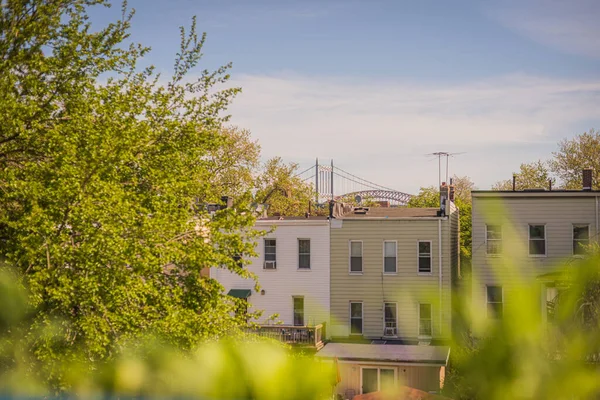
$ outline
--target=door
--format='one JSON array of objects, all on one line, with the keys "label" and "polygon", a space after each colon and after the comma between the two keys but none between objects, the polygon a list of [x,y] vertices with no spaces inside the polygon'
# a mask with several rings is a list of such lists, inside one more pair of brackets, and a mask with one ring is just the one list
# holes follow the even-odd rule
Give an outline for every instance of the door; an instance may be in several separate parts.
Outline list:
[{"label": "door", "polygon": [[380,371],[380,381],[381,385],[380,390],[385,390],[383,391],[392,390],[395,388],[395,370],[393,369],[387,369],[381,368]]},{"label": "door", "polygon": [[374,392],[378,390],[378,368],[362,368],[362,393],[369,393]]}]

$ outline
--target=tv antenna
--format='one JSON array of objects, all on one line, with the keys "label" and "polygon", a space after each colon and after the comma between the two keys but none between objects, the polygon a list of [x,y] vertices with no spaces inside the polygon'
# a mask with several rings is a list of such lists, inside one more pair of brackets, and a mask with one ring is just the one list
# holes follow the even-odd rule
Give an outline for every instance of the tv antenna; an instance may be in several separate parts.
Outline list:
[{"label": "tv antenna", "polygon": [[427,154],[427,156],[434,156],[438,158],[438,165],[439,187],[442,183],[442,166],[441,162],[443,157],[447,158],[446,159],[446,170],[445,168],[446,181],[445,179],[446,184],[449,184],[449,158],[456,155],[464,154],[465,152],[452,153],[440,151],[441,152],[436,152]]}]

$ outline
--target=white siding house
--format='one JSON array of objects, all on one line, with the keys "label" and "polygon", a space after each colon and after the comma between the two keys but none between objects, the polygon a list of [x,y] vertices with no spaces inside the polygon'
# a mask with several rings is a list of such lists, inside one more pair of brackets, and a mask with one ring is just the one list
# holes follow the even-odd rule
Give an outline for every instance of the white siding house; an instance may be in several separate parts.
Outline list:
[{"label": "white siding house", "polygon": [[329,220],[325,217],[273,217],[258,219],[254,228],[270,232],[257,240],[256,250],[258,257],[252,259],[247,268],[257,276],[261,291],[255,291],[255,282],[251,279],[244,279],[226,270],[218,268],[211,269],[211,277],[219,281],[225,288],[226,294],[233,289],[243,289],[250,290],[249,302],[249,311],[263,310],[262,318],[257,322],[265,324],[275,324],[267,320],[274,314],[278,315],[276,321],[283,325],[294,326],[313,326],[324,323],[329,323],[330,299],[330,249]]}]

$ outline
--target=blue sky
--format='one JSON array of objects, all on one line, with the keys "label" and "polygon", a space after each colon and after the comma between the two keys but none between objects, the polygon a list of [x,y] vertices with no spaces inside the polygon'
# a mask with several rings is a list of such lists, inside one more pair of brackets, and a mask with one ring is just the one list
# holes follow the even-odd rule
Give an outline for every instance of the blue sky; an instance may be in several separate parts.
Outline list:
[{"label": "blue sky", "polygon": [[[265,159],[277,155],[306,167],[318,157],[325,161],[331,158],[344,169],[381,184],[410,192],[437,183],[437,164],[424,154],[438,151],[465,152],[451,159],[451,173],[470,176],[479,188],[488,188],[497,180],[509,178],[522,162],[548,158],[559,140],[600,126],[600,11],[600,2],[595,0],[417,1],[348,1],[329,0],[281,1],[129,0],[136,12],[131,38],[154,49],[147,59],[162,71],[170,71],[179,42],[179,25],[188,25],[193,14],[198,16],[198,28],[208,34],[201,68],[212,68],[233,61],[232,82],[244,90],[231,107],[232,122],[251,131],[262,147]],[[96,10],[95,21],[106,21],[119,10]]]}]

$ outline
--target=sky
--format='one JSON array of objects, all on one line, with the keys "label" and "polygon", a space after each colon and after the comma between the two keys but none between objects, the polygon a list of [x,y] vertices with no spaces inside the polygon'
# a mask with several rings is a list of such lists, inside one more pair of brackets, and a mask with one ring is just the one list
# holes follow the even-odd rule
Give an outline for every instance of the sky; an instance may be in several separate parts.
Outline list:
[{"label": "sky", "polygon": [[[159,71],[170,73],[179,44],[179,27],[190,25],[192,16],[197,15],[198,29],[208,35],[199,69],[214,69],[231,61],[231,84],[243,88],[229,109],[232,124],[248,129],[261,146],[264,160],[279,155],[286,161],[298,163],[301,171],[314,163],[316,158],[327,164],[332,158],[338,167],[381,185],[414,194],[422,186],[438,185],[438,159],[427,154],[441,151],[455,153],[450,159],[450,175],[469,176],[479,189],[487,189],[497,181],[510,178],[523,162],[549,159],[560,141],[600,126],[600,0],[459,0],[455,1],[347,0],[129,0],[129,6],[136,9],[130,38],[153,48],[145,61],[154,64]],[[94,22],[105,23],[118,14],[118,6],[110,10],[98,9],[91,11]]]}]

